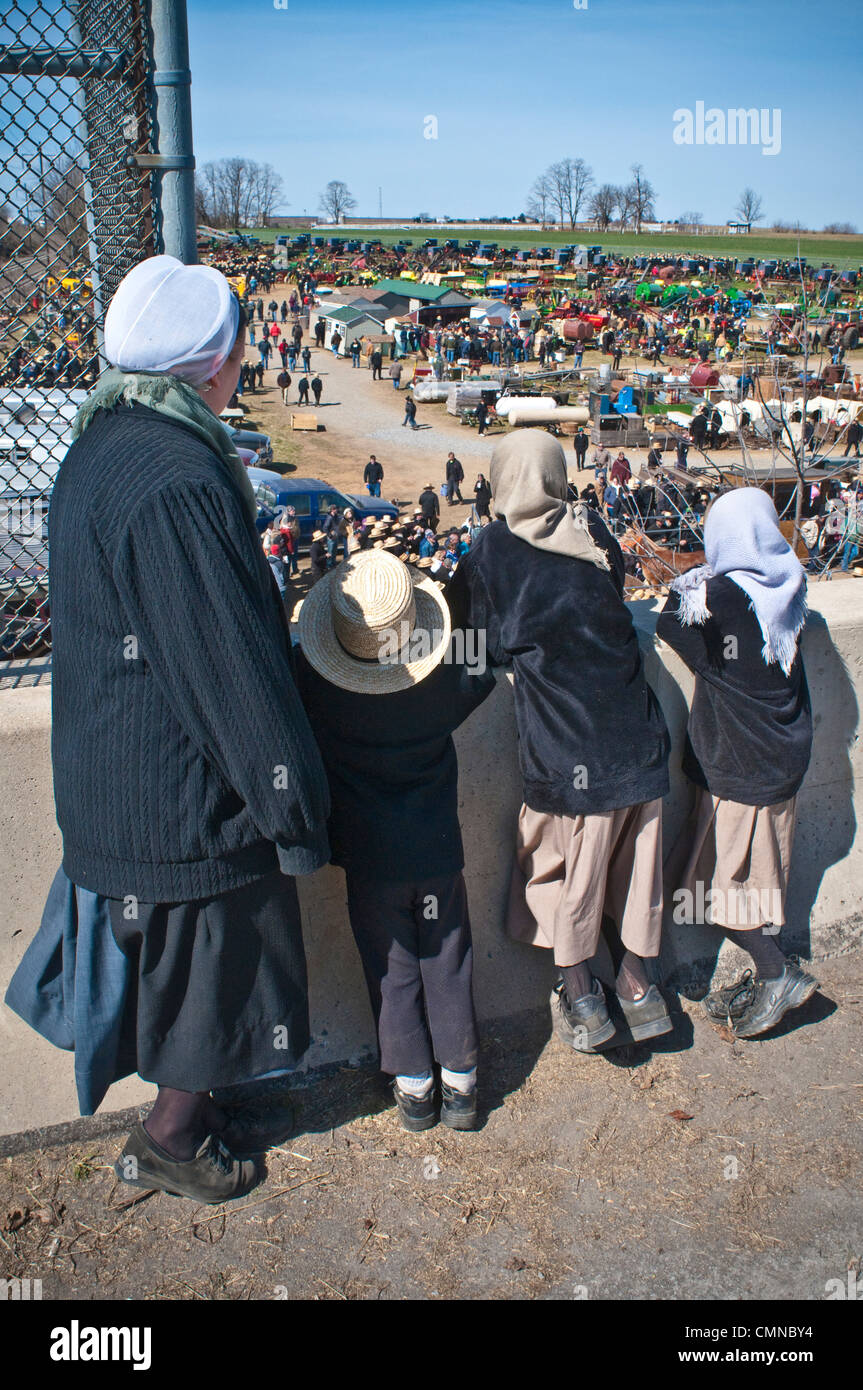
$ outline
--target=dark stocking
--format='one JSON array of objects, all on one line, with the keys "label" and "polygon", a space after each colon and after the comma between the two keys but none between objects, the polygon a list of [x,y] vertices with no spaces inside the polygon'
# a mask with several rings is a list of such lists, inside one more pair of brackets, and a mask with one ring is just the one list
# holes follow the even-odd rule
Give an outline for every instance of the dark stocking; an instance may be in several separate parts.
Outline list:
[{"label": "dark stocking", "polygon": [[224,1126],[226,1116],[213,1102],[208,1092],[191,1093],[160,1086],[155,1103],[144,1124],[147,1134],[172,1157],[182,1161],[194,1158],[206,1136]]},{"label": "dark stocking", "polygon": [[572,1002],[589,994],[592,988],[592,975],[588,964],[584,962],[579,964],[563,967],[561,971],[563,977],[565,989],[568,999]]},{"label": "dark stocking", "polygon": [[754,962],[756,979],[775,979],[782,975],[786,962],[786,958],[780,947],[776,936],[767,933],[763,927],[746,930],[737,930],[723,927],[724,935],[748,954]]}]

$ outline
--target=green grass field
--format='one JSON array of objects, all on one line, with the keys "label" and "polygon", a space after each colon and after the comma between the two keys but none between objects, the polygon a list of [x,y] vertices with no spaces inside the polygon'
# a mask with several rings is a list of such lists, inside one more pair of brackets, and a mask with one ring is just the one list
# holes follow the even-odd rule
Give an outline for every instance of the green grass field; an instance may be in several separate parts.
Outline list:
[{"label": "green grass field", "polygon": [[[526,229],[519,225],[496,228],[468,228],[450,224],[442,227],[436,225],[347,229],[336,232],[318,229],[312,235],[335,235],[347,240],[380,239],[385,245],[410,238],[417,247],[428,237],[435,237],[440,242],[451,238],[495,241],[500,245],[527,249],[539,245],[552,246],[585,243],[631,256],[648,252],[668,254],[690,254],[694,257],[709,255],[762,258],[769,257],[791,258],[798,252],[796,234],[755,233],[738,236],[696,236],[674,233],[636,235],[630,232],[596,233]],[[843,269],[863,267],[863,236],[850,237],[806,235],[800,237],[800,254],[813,264],[831,263]],[[250,229],[263,241],[273,241],[282,228]]]}]

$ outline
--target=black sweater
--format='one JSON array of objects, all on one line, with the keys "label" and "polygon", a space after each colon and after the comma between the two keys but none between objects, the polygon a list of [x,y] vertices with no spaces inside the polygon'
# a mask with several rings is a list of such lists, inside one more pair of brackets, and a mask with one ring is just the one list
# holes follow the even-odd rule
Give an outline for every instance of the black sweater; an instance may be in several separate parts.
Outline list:
[{"label": "black sweater", "polygon": [[500,664],[512,662],[515,675],[515,704],[525,804],[537,811],[569,816],[603,812],[663,797],[668,789],[668,733],[659,704],[645,677],[639,645],[628,608],[622,599],[624,572],[621,550],[597,513],[589,513],[590,533],[609,555],[611,569],[605,572],[588,561],[537,549],[513,534],[502,519],[485,528],[459,565],[451,584],[456,614],[485,631],[489,658]]},{"label": "black sweater", "polygon": [[425,878],[456,873],[465,866],[457,808],[457,760],[451,733],[478,707],[494,687],[493,674],[470,675],[464,666],[443,663],[418,684],[404,691],[380,695],[349,693],[321,678],[297,648],[298,684],[327,769],[332,800],[329,833],[333,862],[351,873],[368,878],[418,882]]},{"label": "black sweater", "polygon": [[696,676],[682,767],[688,777],[718,797],[753,806],[771,806],[796,795],[808,766],[813,738],[809,692],[800,651],[787,677],[778,663],[766,664],[762,657],[763,635],[747,594],[727,576],[708,580],[707,603],[711,616],[704,625],[683,626],[678,617],[679,597],[673,590],[657,623],[657,635],[676,651]]},{"label": "black sweater", "polygon": [[68,452],[58,474],[50,508],[54,787],[58,822],[64,837],[64,871],[74,883],[108,897],[135,896],[146,902],[180,902],[222,893],[282,866],[286,871],[305,872],[326,860],[325,823],[329,808],[325,772],[294,683],[289,641],[272,576],[239,489],[226,464],[192,432],[146,408],[122,406],[98,416]]}]

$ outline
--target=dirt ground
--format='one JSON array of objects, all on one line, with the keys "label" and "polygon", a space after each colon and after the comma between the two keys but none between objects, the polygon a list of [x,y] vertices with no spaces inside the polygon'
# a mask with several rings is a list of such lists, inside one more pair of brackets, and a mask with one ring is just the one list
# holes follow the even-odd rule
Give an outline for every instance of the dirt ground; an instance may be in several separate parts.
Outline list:
[{"label": "dirt ground", "polygon": [[826,1282],[863,1269],[863,1049],[863,955],[857,953],[818,964],[821,992],[763,1041],[737,1042],[704,1019],[697,1004],[678,1002],[673,1036],[601,1057],[579,1057],[550,1035],[549,1015],[526,1015],[486,1030],[481,1065],[482,1129],[461,1135],[440,1126],[422,1135],[405,1133],[375,1072],[346,1069],[295,1092],[296,1137],[269,1156],[266,1184],[233,1204],[213,1209],[162,1194],[146,1196],[118,1186],[111,1167],[124,1134],[13,1155],[0,1162],[0,1276],[42,1279],[43,1299],[223,1300],[568,1299],[825,1300]]}]

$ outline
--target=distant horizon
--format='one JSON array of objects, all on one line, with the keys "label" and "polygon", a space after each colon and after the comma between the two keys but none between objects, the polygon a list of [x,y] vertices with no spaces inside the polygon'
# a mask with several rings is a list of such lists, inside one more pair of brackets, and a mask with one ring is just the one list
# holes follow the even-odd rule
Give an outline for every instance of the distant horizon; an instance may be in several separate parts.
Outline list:
[{"label": "distant horizon", "polygon": [[625,184],[638,162],[655,188],[657,218],[668,223],[693,210],[714,227],[734,218],[743,188],[751,187],[763,201],[762,231],[779,221],[819,229],[841,221],[863,228],[863,191],[851,165],[860,135],[857,102],[863,9],[858,0],[824,0],[816,11],[802,0],[734,0],[696,12],[670,0],[588,0],[577,8],[568,0],[497,0],[494,6],[442,0],[433,9],[407,13],[393,0],[377,0],[372,26],[366,10],[345,0],[290,0],[281,8],[266,0],[188,0],[196,163],[239,155],[272,165],[286,185],[281,215],[318,216],[320,194],[329,179],[344,180],[357,202],[356,215],[370,219],[394,205],[438,219],[473,201],[494,216],[525,212],[531,184],[553,161],[583,157],[598,183]]}]

